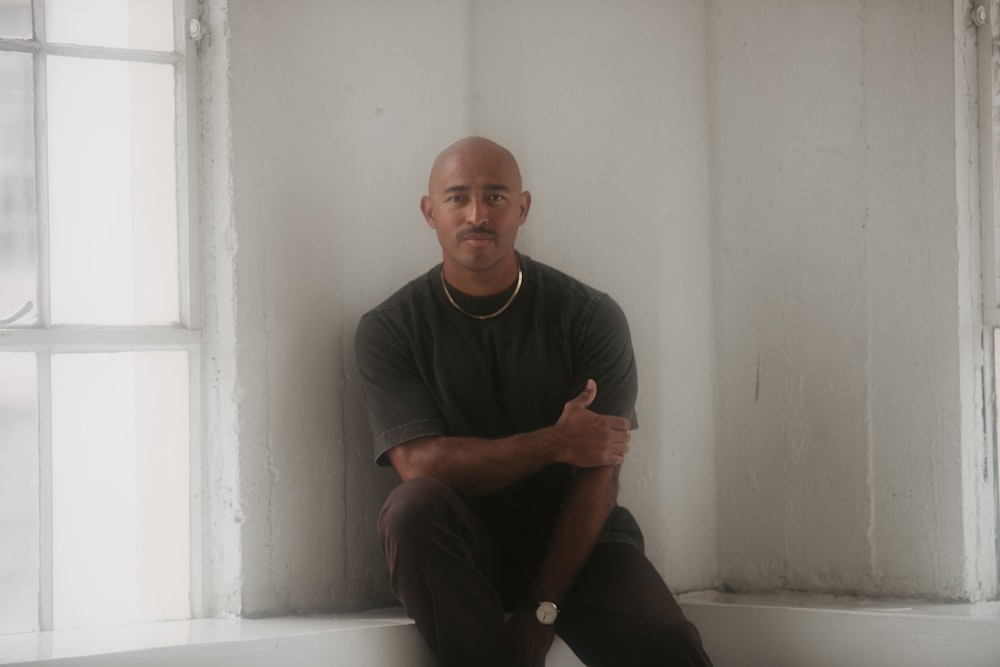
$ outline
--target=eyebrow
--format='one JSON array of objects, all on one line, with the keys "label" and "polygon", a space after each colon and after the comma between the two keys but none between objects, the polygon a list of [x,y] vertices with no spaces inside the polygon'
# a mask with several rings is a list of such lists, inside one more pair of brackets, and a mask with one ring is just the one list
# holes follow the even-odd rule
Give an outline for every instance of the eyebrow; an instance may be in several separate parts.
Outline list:
[{"label": "eyebrow", "polygon": [[[484,184],[481,189],[486,191],[497,192],[509,192],[510,190],[506,185],[500,184]],[[446,188],[441,192],[444,194],[469,192],[471,188],[464,185],[454,185]]]}]

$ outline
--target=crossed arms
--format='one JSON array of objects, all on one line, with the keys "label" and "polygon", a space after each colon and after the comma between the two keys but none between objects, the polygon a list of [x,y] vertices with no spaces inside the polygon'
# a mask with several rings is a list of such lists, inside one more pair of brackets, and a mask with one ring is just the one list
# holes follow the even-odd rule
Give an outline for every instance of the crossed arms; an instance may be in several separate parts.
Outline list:
[{"label": "crossed arms", "polygon": [[574,469],[574,476],[556,519],[548,550],[529,590],[534,599],[561,602],[589,557],[604,525],[617,500],[619,468],[629,448],[631,421],[622,417],[601,415],[587,409],[598,393],[596,383],[589,379],[582,393],[565,404],[561,416],[555,425],[532,432],[495,440],[461,437],[424,437],[406,442],[389,450],[388,457],[403,480],[419,477],[430,477],[445,483],[462,495],[475,496],[491,493],[528,476],[553,463],[567,463]]},{"label": "crossed arms", "polygon": [[422,437],[401,444],[388,451],[387,456],[403,480],[420,477],[433,478],[444,483],[461,495],[472,497],[493,493],[554,463],[566,463],[576,469],[618,466],[623,462],[628,449],[631,424],[628,419],[597,414],[587,409],[596,396],[597,388],[594,380],[589,380],[582,393],[565,404],[561,416],[555,425],[528,433],[492,440],[468,437]]}]

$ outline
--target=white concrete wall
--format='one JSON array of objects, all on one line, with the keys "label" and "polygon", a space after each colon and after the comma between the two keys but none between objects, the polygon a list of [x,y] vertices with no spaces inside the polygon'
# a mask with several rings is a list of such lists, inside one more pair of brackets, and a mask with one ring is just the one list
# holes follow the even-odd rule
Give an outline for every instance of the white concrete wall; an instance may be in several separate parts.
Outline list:
[{"label": "white concrete wall", "polygon": [[715,569],[715,499],[712,397],[713,351],[711,249],[708,194],[705,5],[698,0],[674,0],[667,2],[572,0],[498,2],[474,1],[474,121],[476,131],[507,144],[519,158],[533,201],[532,212],[520,238],[524,252],[577,276],[614,296],[629,317],[639,366],[639,428],[623,472],[621,499],[637,516],[646,534],[648,555],[674,589],[687,590],[712,586]]},{"label": "white concrete wall", "polygon": [[233,219],[230,241],[234,246],[235,376],[229,391],[238,408],[234,427],[239,439],[239,509],[242,578],[239,611],[248,615],[329,608],[359,607],[389,602],[382,560],[376,549],[373,521],[380,500],[394,480],[391,473],[375,470],[353,370],[353,332],[360,316],[405,278],[436,261],[435,245],[418,213],[417,202],[425,187],[427,159],[455,134],[468,132],[468,62],[454,56],[454,40],[431,39],[430,35],[466,35],[469,14],[463,2],[412,3],[406,1],[274,2],[241,0],[229,4]]},{"label": "white concrete wall", "polygon": [[712,109],[712,196],[716,233],[719,411],[717,450],[720,578],[737,589],[784,588],[952,598],[980,598],[995,593],[995,571],[976,511],[963,497],[963,467],[991,477],[974,410],[978,332],[975,319],[974,226],[969,210],[969,101],[965,93],[966,15],[951,2],[720,0],[711,3],[709,30]]}]

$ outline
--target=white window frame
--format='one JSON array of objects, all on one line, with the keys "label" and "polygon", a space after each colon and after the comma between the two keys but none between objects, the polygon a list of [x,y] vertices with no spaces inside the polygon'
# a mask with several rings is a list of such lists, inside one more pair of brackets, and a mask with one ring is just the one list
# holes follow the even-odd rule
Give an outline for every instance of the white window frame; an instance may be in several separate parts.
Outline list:
[{"label": "white window frame", "polygon": [[[52,398],[51,371],[52,355],[60,353],[128,352],[139,351],[188,351],[189,386],[190,582],[190,616],[202,608],[201,557],[201,369],[202,334],[201,329],[197,200],[197,154],[191,128],[197,128],[198,63],[195,40],[188,37],[188,22],[197,16],[197,0],[174,0],[174,51],[162,52],[46,43],[45,27],[45,0],[31,0],[34,34],[31,39],[0,39],[0,50],[33,53],[37,283],[37,323],[26,325],[11,323],[0,326],[0,352],[34,352],[37,362],[39,441],[39,630],[53,630]],[[177,219],[179,298],[178,324],[162,326],[100,326],[54,325],[51,320],[49,248],[46,69],[47,55],[155,63],[175,66]]]}]

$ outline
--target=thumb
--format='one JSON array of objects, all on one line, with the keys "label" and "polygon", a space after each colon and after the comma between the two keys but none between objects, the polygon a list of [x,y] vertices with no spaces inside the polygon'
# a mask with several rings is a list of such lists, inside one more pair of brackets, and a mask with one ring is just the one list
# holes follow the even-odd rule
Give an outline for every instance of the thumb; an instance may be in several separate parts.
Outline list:
[{"label": "thumb", "polygon": [[572,402],[576,403],[583,408],[587,408],[592,403],[596,396],[597,392],[596,382],[592,379],[588,379],[584,388],[578,396],[574,398]]}]

